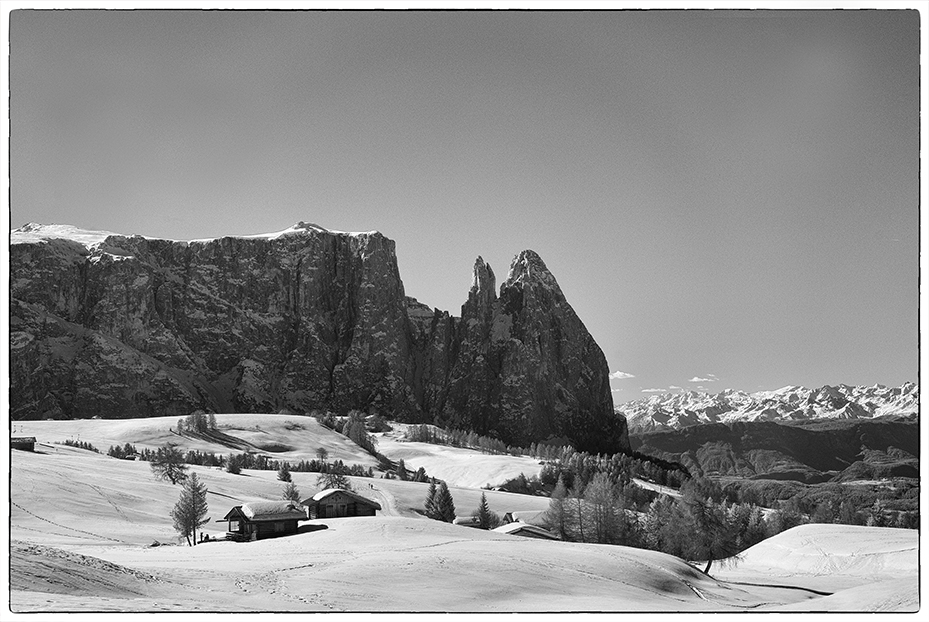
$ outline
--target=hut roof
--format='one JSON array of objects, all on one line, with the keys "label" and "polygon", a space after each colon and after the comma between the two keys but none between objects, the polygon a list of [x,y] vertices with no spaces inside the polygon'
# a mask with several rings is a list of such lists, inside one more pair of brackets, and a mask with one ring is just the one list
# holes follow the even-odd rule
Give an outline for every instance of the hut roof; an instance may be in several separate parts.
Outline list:
[{"label": "hut roof", "polygon": [[307,514],[302,505],[292,501],[268,501],[266,502],[253,502],[244,504],[240,506],[242,514],[249,520],[255,522],[294,519],[298,520],[307,518]]},{"label": "hut roof", "polygon": [[519,521],[515,521],[493,529],[493,531],[513,535],[518,535],[521,531],[542,537],[557,540],[558,538],[556,535],[540,527]]},{"label": "hut roof", "polygon": [[306,499],[302,502],[305,505],[309,505],[320,502],[327,497],[335,493],[342,493],[358,501],[374,507],[377,511],[382,509],[379,503],[373,500],[362,496],[352,491],[338,488],[328,488],[317,493],[310,498]]}]

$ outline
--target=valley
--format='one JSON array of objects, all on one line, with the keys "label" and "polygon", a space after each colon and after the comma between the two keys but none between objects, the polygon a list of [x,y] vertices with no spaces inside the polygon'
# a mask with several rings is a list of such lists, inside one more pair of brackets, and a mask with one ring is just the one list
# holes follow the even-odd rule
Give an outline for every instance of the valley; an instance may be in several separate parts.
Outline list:
[{"label": "valley", "polygon": [[[354,490],[382,504],[378,516],[308,521],[298,535],[246,543],[218,541],[187,547],[172,528],[169,512],[181,488],[154,478],[147,462],[115,459],[104,454],[109,446],[130,443],[140,451],[173,440],[185,449],[221,453],[231,449],[174,434],[177,418],[16,422],[16,435],[36,437],[36,452],[11,452],[11,607],[14,612],[169,611],[209,612],[388,611],[441,612],[719,611],[798,610],[913,611],[918,607],[917,570],[918,533],[914,530],[843,525],[801,525],[763,541],[707,575],[677,557],[640,548],[530,539],[430,520],[421,516],[428,483],[394,479],[349,477]],[[537,515],[549,508],[549,498],[480,489],[500,485],[518,472],[536,476],[541,465],[534,459],[404,441],[400,424],[393,431],[377,434],[379,452],[448,481],[459,517],[472,514],[484,493],[492,511]],[[282,415],[217,414],[217,429],[254,445],[274,447],[267,455],[292,462],[314,457],[320,447],[345,464],[377,464],[372,457],[338,433],[320,426],[313,418]],[[279,498],[282,486],[275,471],[243,470],[238,476],[216,467],[190,466],[207,487],[210,521],[203,529],[214,537],[222,537],[226,522],[215,522],[236,504]],[[307,498],[315,492],[317,473],[291,472],[293,482]],[[78,438],[102,451],[98,453],[60,443]],[[857,589],[879,576],[883,582],[874,592]],[[797,553],[808,561],[794,564]]]}]

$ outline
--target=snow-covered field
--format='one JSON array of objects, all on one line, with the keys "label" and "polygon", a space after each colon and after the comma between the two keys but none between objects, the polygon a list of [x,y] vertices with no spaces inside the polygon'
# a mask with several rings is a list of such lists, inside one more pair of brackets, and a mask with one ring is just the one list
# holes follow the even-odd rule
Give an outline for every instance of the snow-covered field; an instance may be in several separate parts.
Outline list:
[{"label": "snow-covered field", "polygon": [[[623,547],[534,540],[432,521],[419,515],[427,485],[396,480],[352,478],[357,492],[378,500],[384,509],[377,516],[310,521],[299,535],[248,543],[216,542],[190,547],[179,544],[168,515],[180,488],[154,479],[147,463],[118,460],[78,449],[42,444],[35,453],[12,451],[10,469],[10,606],[13,612],[257,612],[408,611],[412,612],[655,611],[730,611],[795,610],[915,611],[918,606],[917,531],[814,524],[790,530],[747,550],[737,564],[716,569],[711,578],[683,561],[660,553]],[[43,444],[77,435],[104,451],[111,444],[160,445],[166,420],[16,423],[16,434],[37,436]],[[248,471],[236,476],[214,468],[192,467],[208,488],[209,516],[215,521],[238,503],[279,498],[282,485],[273,471]],[[312,455],[321,443],[332,453],[339,447],[328,431],[311,427],[286,435],[286,416],[219,416],[220,425],[238,426],[238,437],[250,429],[258,438],[283,436],[291,448],[280,455]],[[385,454],[440,476],[442,449],[384,439],[379,447]],[[494,511],[540,512],[547,507],[548,499],[485,491]],[[451,489],[460,517],[476,509],[481,491],[460,479]],[[503,470],[494,457],[469,451],[470,468],[484,480]],[[315,493],[315,473],[292,473],[294,481],[305,497]],[[363,452],[345,446],[346,462],[361,462]],[[218,536],[225,531],[225,523],[210,522],[206,531]]]},{"label": "snow-covered field", "polygon": [[524,474],[527,478],[540,473],[541,465],[537,459],[504,455],[483,454],[473,450],[416,442],[403,441],[405,426],[398,424],[393,431],[377,435],[379,451],[395,460],[403,459],[407,468],[413,470],[423,467],[429,475],[443,480],[452,485],[470,488],[492,487]]}]

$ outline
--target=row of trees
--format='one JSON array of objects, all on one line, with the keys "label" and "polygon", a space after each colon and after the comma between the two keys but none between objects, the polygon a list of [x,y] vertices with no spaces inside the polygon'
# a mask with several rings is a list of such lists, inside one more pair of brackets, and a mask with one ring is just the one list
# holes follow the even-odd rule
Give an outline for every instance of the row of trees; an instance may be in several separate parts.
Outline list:
[{"label": "row of trees", "polygon": [[124,446],[114,445],[109,447],[106,455],[120,459],[125,459],[135,457],[138,453],[138,452],[135,446],[127,442]]},{"label": "row of trees", "polygon": [[85,441],[75,440],[71,439],[67,439],[59,443],[68,446],[86,450],[91,451],[96,453],[100,453],[98,449],[90,443]]},{"label": "row of trees", "polygon": [[706,484],[700,480],[689,480],[683,486],[679,500],[663,495],[652,500],[642,513],[629,499],[624,487],[605,472],[597,472],[586,486],[577,483],[571,489],[566,486],[563,477],[559,480],[543,519],[546,528],[565,540],[625,545],[661,551],[686,559],[707,561],[706,572],[710,569],[711,561],[729,557],[771,535],[760,508],[746,504],[734,505],[715,502],[705,491]]},{"label": "row of trees", "polygon": [[512,480],[501,487],[506,491],[528,494],[551,494],[559,477],[564,476],[568,487],[574,486],[574,477],[580,478],[581,485],[586,486],[595,473],[606,472],[614,480],[618,473],[627,480],[638,477],[663,485],[678,487],[691,475],[683,465],[632,451],[606,455],[601,455],[578,452],[572,447],[533,443],[527,448],[508,446],[497,439],[479,435],[472,431],[453,430],[443,431],[429,424],[409,425],[405,436],[407,440],[475,449],[488,453],[528,456],[538,459],[544,463],[542,471],[536,481],[525,478]]},{"label": "row of trees", "polygon": [[406,468],[404,459],[400,459],[397,464],[396,471],[396,478],[404,481],[425,482],[430,479],[425,470],[424,467],[420,467],[413,473]]},{"label": "row of trees", "polygon": [[181,435],[188,434],[203,434],[207,432],[217,430],[217,425],[214,413],[205,413],[202,411],[197,411],[177,421],[177,433]]}]

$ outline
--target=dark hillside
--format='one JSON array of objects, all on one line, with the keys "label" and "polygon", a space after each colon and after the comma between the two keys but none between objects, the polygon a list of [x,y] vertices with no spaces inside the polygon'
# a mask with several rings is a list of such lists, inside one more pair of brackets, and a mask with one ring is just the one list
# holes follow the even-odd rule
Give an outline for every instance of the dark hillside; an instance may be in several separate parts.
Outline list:
[{"label": "dark hillside", "polygon": [[695,474],[702,475],[794,480],[809,483],[892,477],[918,477],[919,429],[916,417],[888,417],[868,420],[809,422],[803,425],[784,425],[771,422],[746,422],[694,426],[674,431],[662,431],[629,436],[633,449],[663,459],[680,462]]}]

